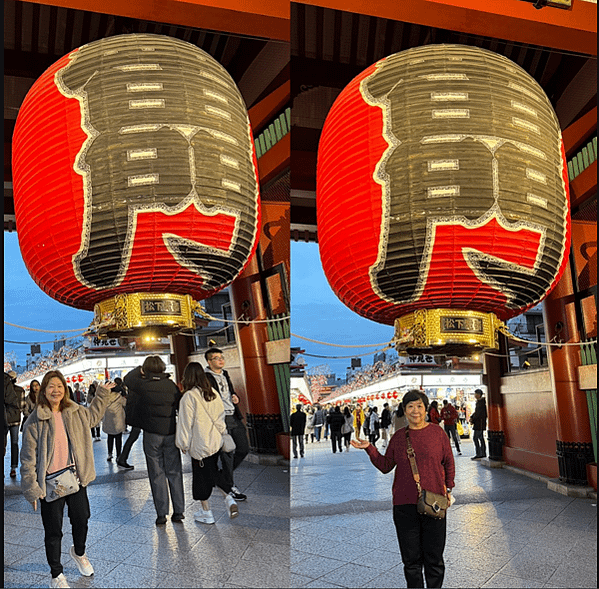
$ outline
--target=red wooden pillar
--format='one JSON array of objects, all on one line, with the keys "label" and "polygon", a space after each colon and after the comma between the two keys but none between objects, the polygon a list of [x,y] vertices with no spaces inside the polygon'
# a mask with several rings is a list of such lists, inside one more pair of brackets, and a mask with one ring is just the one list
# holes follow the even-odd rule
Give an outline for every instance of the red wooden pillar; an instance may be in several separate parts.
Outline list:
[{"label": "red wooden pillar", "polygon": [[[277,453],[276,435],[284,430],[278,386],[273,359],[269,356],[267,343],[269,339],[267,323],[258,321],[272,319],[272,315],[288,313],[287,305],[281,302],[282,287],[289,270],[289,204],[262,201],[262,231],[257,252],[243,272],[231,285],[231,296],[234,314],[237,324],[238,342],[243,360],[248,408],[247,425],[252,450],[261,453]],[[277,267],[285,268],[280,274],[274,271]]]},{"label": "red wooden pillar", "polygon": [[[548,353],[556,415],[556,441],[560,480],[569,484],[587,484],[586,464],[594,460],[590,425],[585,392],[580,390],[578,380],[578,367],[581,363],[579,346],[551,346]],[[562,343],[580,342],[576,312],[570,261],[561,279],[545,301],[544,321],[547,341],[554,341]]]}]

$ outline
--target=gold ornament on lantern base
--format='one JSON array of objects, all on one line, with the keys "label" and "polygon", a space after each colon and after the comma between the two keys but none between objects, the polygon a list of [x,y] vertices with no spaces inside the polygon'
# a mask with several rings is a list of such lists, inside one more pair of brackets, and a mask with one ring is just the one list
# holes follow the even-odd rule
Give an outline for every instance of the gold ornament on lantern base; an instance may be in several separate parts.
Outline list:
[{"label": "gold ornament on lantern base", "polygon": [[[445,309],[421,309],[398,318],[395,322],[396,351],[402,354],[412,354],[425,353],[435,355],[450,355],[467,356],[474,352],[489,349],[498,349],[498,330],[503,324],[494,313],[487,313],[467,310]],[[406,337],[409,332],[410,336]]]},{"label": "gold ornament on lantern base", "polygon": [[152,328],[153,332],[165,335],[175,333],[183,329],[196,327],[194,313],[202,311],[201,305],[189,295],[166,293],[122,293],[94,305],[94,319],[90,327],[90,331],[94,331],[101,337],[108,337],[131,336],[148,327]]}]

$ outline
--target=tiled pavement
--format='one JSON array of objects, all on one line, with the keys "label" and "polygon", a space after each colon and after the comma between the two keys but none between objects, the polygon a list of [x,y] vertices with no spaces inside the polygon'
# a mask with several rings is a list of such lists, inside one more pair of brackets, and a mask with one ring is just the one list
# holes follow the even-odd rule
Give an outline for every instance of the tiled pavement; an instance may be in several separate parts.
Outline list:
[{"label": "tiled pavement", "polygon": [[[125,471],[106,461],[106,437],[103,433],[102,441],[94,444],[97,479],[88,488],[91,509],[87,553],[95,569],[93,578],[82,577],[68,554],[72,541],[69,522],[65,512],[62,546],[64,573],[72,587],[137,587],[289,587],[289,467],[257,465],[246,461],[235,472],[236,485],[248,495],[248,501],[239,504],[239,516],[233,520],[228,519],[221,493],[215,489],[211,502],[217,524],[209,526],[194,522],[193,514],[201,506],[191,498],[191,470],[189,457],[184,457],[184,482],[186,494],[186,518],[183,523],[167,522],[166,526],[157,527],[140,437],[133,447],[129,462],[137,467],[132,471]],[[45,555],[41,517],[20,494],[20,479],[9,479],[9,459],[4,460],[4,587],[48,587],[50,576]]]},{"label": "tiled pavement", "polygon": [[[65,516],[63,546],[65,573],[72,587],[406,587],[390,510],[392,474],[383,475],[372,467],[365,453],[352,448],[348,453],[332,454],[329,443],[307,444],[306,458],[291,461],[291,468],[243,463],[236,472],[236,483],[248,496],[248,501],[240,504],[240,517],[229,521],[221,498],[215,494],[212,501],[217,523],[213,527],[195,523],[191,514],[200,507],[190,497],[191,476],[188,458],[183,458],[187,508],[185,522],[157,528],[140,438],[129,460],[137,469],[125,472],[106,460],[106,438],[94,445],[98,478],[88,489],[92,512],[87,552],[97,572],[92,578],[81,577],[67,553],[71,544],[70,527]],[[457,458],[456,503],[449,512],[445,587],[597,587],[597,558],[596,501],[566,497],[548,490],[545,483],[505,469],[488,469],[468,458],[473,454],[472,442],[463,440],[464,455]],[[4,538],[4,587],[48,587],[49,575],[44,551],[41,519],[19,493],[19,479],[8,479],[8,462],[5,458]],[[289,473],[291,477],[291,551],[289,528]]]},{"label": "tiled pavement", "polygon": [[[530,588],[536,587],[597,588],[597,521],[596,500],[566,497],[548,489],[546,483],[506,469],[490,469],[470,459],[474,452],[471,440],[462,440],[463,456],[456,456],[456,502],[448,514],[448,537],[444,555],[446,563],[445,587],[481,587]],[[396,588],[406,587],[391,512],[391,489],[393,473],[384,475],[373,467],[364,451],[351,448],[349,452],[333,454],[329,442],[322,441],[318,444],[307,444],[305,459],[291,459],[291,587],[339,587]]]}]

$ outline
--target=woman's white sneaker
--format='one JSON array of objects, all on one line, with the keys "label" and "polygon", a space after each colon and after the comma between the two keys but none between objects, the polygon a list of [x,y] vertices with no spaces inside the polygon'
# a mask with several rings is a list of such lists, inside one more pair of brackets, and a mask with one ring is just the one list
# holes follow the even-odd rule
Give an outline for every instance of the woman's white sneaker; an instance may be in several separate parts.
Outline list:
[{"label": "woman's white sneaker", "polygon": [[237,517],[239,512],[237,504],[234,498],[230,495],[226,495],[224,499],[225,504],[231,519]]},{"label": "woman's white sneaker", "polygon": [[79,556],[75,554],[74,546],[71,546],[69,553],[72,558],[76,564],[78,568],[81,575],[88,577],[94,575],[94,570],[86,554]]},{"label": "woman's white sneaker", "polygon": [[200,523],[209,524],[215,524],[215,519],[211,510],[205,510],[201,509],[194,514],[194,520]]},{"label": "woman's white sneaker", "polygon": [[58,577],[54,578],[52,578],[49,587],[52,588],[69,588],[70,586],[67,581],[66,578],[62,572]]}]

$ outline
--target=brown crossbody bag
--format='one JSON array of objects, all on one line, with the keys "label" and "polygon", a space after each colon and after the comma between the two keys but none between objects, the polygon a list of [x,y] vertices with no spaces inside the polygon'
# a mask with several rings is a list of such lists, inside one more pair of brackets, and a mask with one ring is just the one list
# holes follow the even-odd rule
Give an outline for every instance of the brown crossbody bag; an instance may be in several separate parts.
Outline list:
[{"label": "brown crossbody bag", "polygon": [[409,428],[405,428],[407,448],[407,453],[418,492],[418,498],[417,509],[418,513],[426,515],[437,519],[441,519],[445,518],[449,502],[447,496],[431,492],[422,488],[420,484],[420,477],[416,463],[415,454],[409,435]]}]

